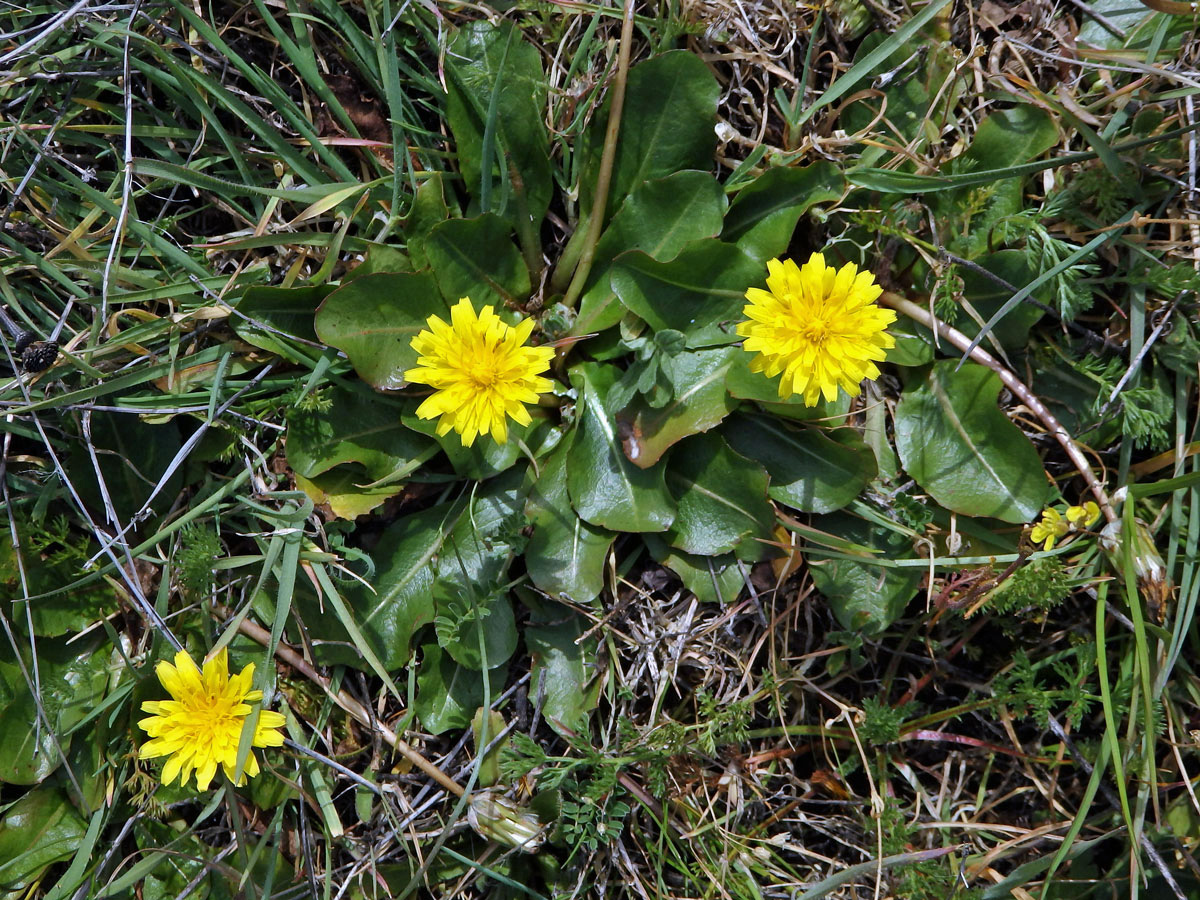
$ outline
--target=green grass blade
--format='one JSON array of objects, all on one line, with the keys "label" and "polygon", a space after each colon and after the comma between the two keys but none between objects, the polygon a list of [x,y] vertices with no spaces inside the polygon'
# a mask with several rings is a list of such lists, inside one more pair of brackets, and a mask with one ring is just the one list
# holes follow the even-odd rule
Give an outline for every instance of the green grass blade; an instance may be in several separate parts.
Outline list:
[{"label": "green grass blade", "polygon": [[1087,785],[1075,816],[1061,844],[1051,860],[1043,882],[1041,900],[1046,900],[1051,886],[1054,873],[1071,852],[1076,840],[1084,825],[1091,807],[1103,781],[1103,777],[1111,754],[1109,744],[1102,742]]},{"label": "green grass blade", "polygon": [[1109,582],[1100,582],[1097,588],[1096,615],[1097,670],[1105,725],[1104,740],[1112,763],[1120,801],[1122,816],[1126,827],[1132,834],[1132,818],[1113,699],[1108,673],[1108,661],[1105,626],[1108,586]]},{"label": "green grass blade", "polygon": [[832,84],[814,103],[798,116],[793,127],[798,128],[809,120],[817,111],[835,102],[854,88],[860,81],[874,74],[878,66],[904,44],[948,5],[951,0],[930,0],[920,12],[890,35],[873,50],[855,64]]}]

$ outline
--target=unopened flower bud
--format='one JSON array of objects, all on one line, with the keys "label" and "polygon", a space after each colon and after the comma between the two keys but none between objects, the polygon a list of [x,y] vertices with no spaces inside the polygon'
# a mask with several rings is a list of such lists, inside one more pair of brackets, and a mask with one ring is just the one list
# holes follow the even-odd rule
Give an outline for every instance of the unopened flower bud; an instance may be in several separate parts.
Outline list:
[{"label": "unopened flower bud", "polygon": [[[1172,591],[1167,581],[1166,566],[1145,523],[1140,519],[1134,519],[1134,531],[1131,536],[1133,563],[1139,589],[1145,600],[1148,610],[1157,622],[1162,623],[1165,619],[1167,603]],[[1100,545],[1118,570],[1123,564],[1124,555],[1122,522],[1118,520],[1107,524],[1100,533]]]},{"label": "unopened flower bud", "polygon": [[539,818],[532,812],[519,806],[511,800],[493,791],[481,791],[472,795],[468,810],[468,820],[473,829],[482,836],[505,846],[519,849],[527,853],[538,853],[545,839],[546,831]]}]

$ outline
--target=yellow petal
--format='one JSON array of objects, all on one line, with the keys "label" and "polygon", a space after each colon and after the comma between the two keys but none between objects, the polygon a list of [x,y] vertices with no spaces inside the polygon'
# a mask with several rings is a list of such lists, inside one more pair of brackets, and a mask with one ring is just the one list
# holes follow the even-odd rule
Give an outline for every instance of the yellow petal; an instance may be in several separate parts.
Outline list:
[{"label": "yellow petal", "polygon": [[212,780],[216,773],[217,766],[217,762],[210,757],[204,760],[196,769],[196,778],[197,788],[201,791],[207,790]]},{"label": "yellow petal", "polygon": [[177,755],[169,758],[164,766],[162,774],[162,784],[169,785],[179,773],[181,768],[181,758]]}]

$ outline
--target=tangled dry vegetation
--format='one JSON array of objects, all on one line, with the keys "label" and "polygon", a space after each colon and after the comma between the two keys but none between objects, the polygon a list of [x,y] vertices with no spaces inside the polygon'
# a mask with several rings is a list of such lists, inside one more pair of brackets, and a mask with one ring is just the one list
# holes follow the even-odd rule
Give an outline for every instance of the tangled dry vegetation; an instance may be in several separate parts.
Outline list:
[{"label": "tangled dry vegetation", "polygon": [[[1009,897],[1188,897],[1200,894],[1196,600],[1196,293],[1200,260],[1194,133],[1200,58],[1193,17],[1146,2],[895,3],[698,0],[639,6],[624,40],[621,8],[570,2],[497,4],[80,2],[8,9],[0,58],[3,298],[7,311],[3,496],[0,758],[0,889],[6,897]],[[321,416],[370,376],[355,352],[330,339],[312,313],[334,290],[396,272],[420,278],[415,234],[432,223],[431,179],[468,218],[510,187],[503,173],[474,196],[462,128],[449,104],[470,24],[515,25],[505,53],[536,50],[551,185],[533,246],[513,227],[531,278],[520,307],[551,331],[564,288],[553,280],[587,200],[585,147],[627,47],[633,65],[681,48],[703,61],[719,87],[713,170],[731,196],[771,170],[830,165],[838,187],[794,217],[783,243],[796,257],[827,245],[851,248],[885,288],[974,337],[1011,294],[1037,279],[1032,315],[982,345],[1077,435],[1093,482],[1109,492],[1132,484],[1126,545],[1107,556],[1093,531],[1042,557],[1018,520],[963,515],[903,472],[892,449],[896,411],[935,357],[893,365],[853,408],[821,410],[860,431],[880,464],[838,513],[780,503],[756,554],[682,554],[614,526],[595,599],[551,598],[522,554],[538,530],[485,485],[511,482],[494,457],[456,457],[409,421],[377,472],[360,452],[320,467],[317,446],[345,438]],[[202,653],[217,641],[266,670],[290,739],[246,789],[161,787],[156,764],[136,758],[138,704],[159,696],[149,663],[170,656],[167,631]],[[407,539],[408,518],[479,493],[482,506],[436,527],[485,526],[475,580],[445,576],[437,607],[376,637],[354,591],[393,577],[383,550]],[[1064,505],[1082,502],[1090,486],[1036,410],[1006,389],[999,406],[1035,449]],[[462,662],[500,628],[476,607],[475,589],[511,595],[512,661],[501,670]],[[585,345],[589,362],[643,360],[626,332]],[[1022,149],[981,147],[997,112],[1016,109]],[[31,365],[14,343],[24,329],[61,346],[57,364]],[[900,607],[855,618],[855,605],[886,594]],[[397,444],[414,447],[404,473],[391,473]],[[537,853],[514,850],[512,834],[536,835]],[[374,395],[352,410],[374,428]],[[482,148],[505,126],[493,117],[481,129]],[[320,479],[347,462],[367,465],[334,481]],[[853,562],[866,546],[892,567]],[[932,178],[965,184],[934,194]]]}]

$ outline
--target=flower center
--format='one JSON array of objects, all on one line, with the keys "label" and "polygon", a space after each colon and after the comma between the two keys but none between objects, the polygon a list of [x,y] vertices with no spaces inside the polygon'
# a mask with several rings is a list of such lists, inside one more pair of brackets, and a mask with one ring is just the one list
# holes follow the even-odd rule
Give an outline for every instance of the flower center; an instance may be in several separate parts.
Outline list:
[{"label": "flower center", "polygon": [[490,354],[472,359],[466,368],[466,373],[471,382],[480,390],[488,390],[494,387],[498,379],[498,369],[495,358]]},{"label": "flower center", "polygon": [[818,345],[823,344],[829,333],[828,323],[822,318],[817,317],[810,320],[800,327],[800,332],[801,336],[810,343]]},{"label": "flower center", "polygon": [[196,695],[192,698],[190,707],[187,711],[191,717],[191,724],[197,735],[208,735],[218,730],[236,726],[240,728],[240,717],[232,715],[232,706],[226,697],[206,693]]}]

